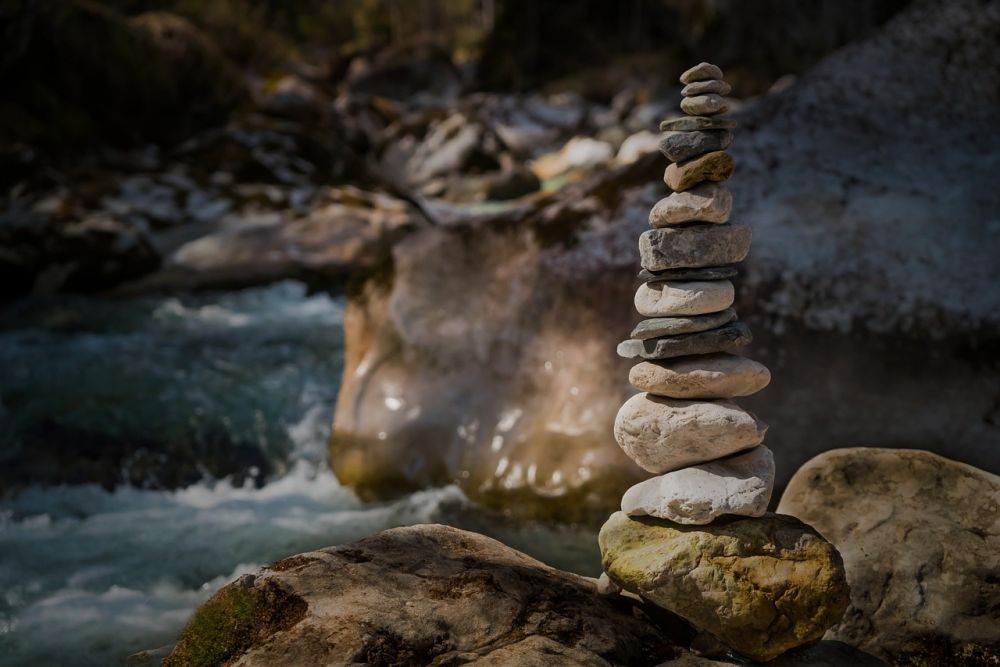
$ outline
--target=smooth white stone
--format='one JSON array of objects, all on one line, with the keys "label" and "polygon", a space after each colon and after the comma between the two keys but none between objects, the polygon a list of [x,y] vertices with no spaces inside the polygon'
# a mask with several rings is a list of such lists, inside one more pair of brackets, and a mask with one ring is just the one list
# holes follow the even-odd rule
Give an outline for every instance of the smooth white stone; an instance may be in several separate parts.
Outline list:
[{"label": "smooth white stone", "polygon": [[727,308],[733,304],[735,295],[733,284],[727,280],[643,283],[636,292],[634,302],[637,312],[646,317],[654,317],[700,315],[718,312]]}]

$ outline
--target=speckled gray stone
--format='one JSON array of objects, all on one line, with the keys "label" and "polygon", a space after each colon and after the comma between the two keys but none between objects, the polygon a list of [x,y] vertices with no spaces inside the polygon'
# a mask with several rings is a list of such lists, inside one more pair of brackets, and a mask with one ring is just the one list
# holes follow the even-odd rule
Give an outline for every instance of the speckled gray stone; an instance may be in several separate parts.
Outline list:
[{"label": "speckled gray stone", "polygon": [[752,335],[748,327],[743,322],[735,322],[712,330],[689,334],[644,340],[629,339],[618,344],[617,352],[622,358],[654,360],[730,351],[752,343]]},{"label": "speckled gray stone", "polygon": [[640,235],[639,246],[642,268],[652,271],[685,268],[712,267],[740,263],[749,252],[752,236],[751,228],[747,225],[728,223],[724,224],[702,224],[683,227],[667,227],[648,230]]},{"label": "speckled gray stone", "polygon": [[733,266],[720,266],[718,267],[690,268],[671,269],[660,271],[651,271],[644,269],[639,272],[637,277],[644,282],[685,281],[716,280],[734,278],[738,273],[738,269]]},{"label": "speckled gray stone", "polygon": [[679,131],[683,132],[692,131],[711,130],[732,129],[737,126],[736,121],[731,119],[713,118],[702,116],[686,116],[662,121],[659,127],[660,131]]},{"label": "speckled gray stone", "polygon": [[709,152],[726,149],[733,143],[734,135],[730,130],[708,130],[705,131],[671,132],[662,138],[658,145],[659,149],[664,156],[675,162],[686,160],[692,157]]},{"label": "speckled gray stone", "polygon": [[736,320],[737,316],[736,310],[730,307],[715,313],[693,316],[652,318],[641,321],[630,334],[632,339],[644,340],[658,337],[679,335],[699,332],[717,328]]}]

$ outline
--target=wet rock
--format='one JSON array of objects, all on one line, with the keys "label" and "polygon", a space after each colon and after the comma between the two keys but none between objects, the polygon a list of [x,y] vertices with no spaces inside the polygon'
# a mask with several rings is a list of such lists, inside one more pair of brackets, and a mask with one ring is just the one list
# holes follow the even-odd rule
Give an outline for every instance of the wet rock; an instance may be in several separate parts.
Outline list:
[{"label": "wet rock", "polygon": [[695,66],[690,68],[682,73],[679,79],[681,83],[688,84],[696,81],[715,80],[720,80],[724,78],[723,72],[718,66],[706,62],[702,62]]},{"label": "wet rock", "polygon": [[676,192],[658,202],[650,211],[649,222],[651,227],[656,228],[696,221],[702,222],[723,223],[728,222],[732,206],[732,197],[730,191],[724,186],[714,183],[703,183],[685,192]]},{"label": "wet rock", "polygon": [[630,383],[639,390],[672,398],[691,399],[727,398],[752,395],[767,386],[770,380],[770,373],[766,366],[748,358],[726,354],[715,354],[656,362],[645,362],[635,365],[631,370],[629,376]]},{"label": "wet rock", "polygon": [[669,269],[710,267],[740,263],[749,252],[752,234],[750,226],[739,224],[714,225],[710,224],[677,228],[671,227],[649,230],[640,236],[639,246],[642,267],[650,271],[660,271]]},{"label": "wet rock", "polygon": [[651,516],[686,525],[705,525],[725,514],[758,517],[765,513],[773,489],[774,477],[774,460],[770,450],[762,444],[746,453],[674,471],[642,482],[630,488],[622,498],[621,510],[630,516]]},{"label": "wet rock", "polygon": [[729,130],[734,129],[737,125],[737,121],[730,119],[715,118],[700,116],[683,116],[683,117],[665,120],[660,123],[659,127],[660,131],[668,132],[683,132],[713,130]]},{"label": "wet rock", "polygon": [[734,133],[728,130],[707,130],[701,131],[671,132],[661,139],[658,147],[664,156],[674,162],[686,160],[698,155],[714,151],[723,150],[731,146],[734,140]]},{"label": "wet rock", "polygon": [[858,647],[895,664],[992,664],[1000,660],[1000,628],[996,615],[1000,600],[1000,478],[987,472],[924,451],[903,449],[852,448],[829,451],[809,461],[792,476],[778,509],[807,521],[837,546],[843,556],[852,592],[851,604],[841,623],[832,629],[829,636]]},{"label": "wet rock", "polygon": [[767,513],[763,518],[723,518],[707,526],[684,526],[668,521],[646,517],[632,518],[620,511],[612,515],[602,528],[599,536],[603,568],[618,585],[680,615],[745,656],[761,661],[771,660],[789,649],[816,641],[843,615],[850,597],[842,562],[837,550],[818,533],[793,517]]},{"label": "wet rock", "polygon": [[425,664],[540,665],[555,662],[580,665],[651,664],[676,658],[689,631],[680,619],[660,616],[655,623],[638,600],[600,595],[594,580],[557,570],[482,535],[438,525],[391,529],[355,543],[296,555],[263,568],[247,585],[236,582],[221,589],[194,614],[173,653],[162,663],[166,667],[203,663],[276,667],[327,664]]},{"label": "wet rock", "polygon": [[724,457],[759,445],[768,427],[752,415],[729,401],[690,401],[670,399],[647,394],[639,394],[629,399],[620,409],[616,418],[614,430],[616,440],[628,456],[646,471],[658,474]]},{"label": "wet rock", "polygon": [[687,190],[704,181],[726,181],[732,174],[735,167],[735,162],[729,154],[723,151],[714,151],[685,161],[668,165],[664,175],[664,181],[666,185],[676,192]]},{"label": "wet rock", "polygon": [[694,115],[709,116],[725,112],[729,110],[729,106],[723,98],[716,94],[705,94],[695,96],[685,97],[681,100],[680,107],[686,113]]},{"label": "wet rock", "polygon": [[644,340],[664,336],[669,336],[704,331],[715,328],[736,320],[737,316],[736,311],[730,307],[720,312],[703,315],[697,315],[682,317],[668,317],[643,320],[633,330],[630,335],[633,339]]},{"label": "wet rock", "polygon": [[692,315],[701,315],[721,311],[732,305],[735,291],[732,283],[727,280],[712,281],[643,283],[639,286],[634,297],[634,304],[637,311],[645,317],[666,317]]},{"label": "wet rock", "polygon": [[714,329],[695,333],[643,340],[629,339],[618,344],[617,352],[620,357],[631,359],[658,360],[693,355],[700,355],[732,351],[752,343],[752,336],[748,327],[743,322],[737,322]]}]

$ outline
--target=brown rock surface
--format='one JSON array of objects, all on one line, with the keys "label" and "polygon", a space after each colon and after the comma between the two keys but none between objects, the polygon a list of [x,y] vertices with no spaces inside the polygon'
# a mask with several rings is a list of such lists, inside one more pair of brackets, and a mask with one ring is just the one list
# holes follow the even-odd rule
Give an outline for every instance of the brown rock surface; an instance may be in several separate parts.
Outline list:
[{"label": "brown rock surface", "polygon": [[850,448],[826,452],[806,463],[791,479],[779,505],[778,511],[800,517],[837,545],[843,556],[852,592],[851,605],[841,622],[828,635],[898,664],[998,664],[1000,656],[1000,477],[924,451],[868,448]]},{"label": "brown rock surface", "polygon": [[731,155],[724,151],[714,151],[681,162],[670,164],[665,171],[664,178],[666,185],[676,192],[680,192],[691,189],[697,184],[707,181],[723,182],[731,177],[735,167],[735,163]]}]

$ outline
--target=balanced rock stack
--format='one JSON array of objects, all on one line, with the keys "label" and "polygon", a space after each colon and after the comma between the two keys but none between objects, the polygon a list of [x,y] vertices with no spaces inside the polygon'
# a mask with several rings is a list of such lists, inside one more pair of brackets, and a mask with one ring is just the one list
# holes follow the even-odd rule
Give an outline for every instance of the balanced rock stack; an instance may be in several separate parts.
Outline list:
[{"label": "balanced rock stack", "polygon": [[641,391],[622,406],[615,423],[615,439],[634,463],[657,476],[631,487],[622,498],[621,509],[604,524],[599,537],[607,592],[621,587],[679,615],[739,653],[755,660],[769,660],[794,647],[817,640],[841,617],[848,604],[848,591],[840,554],[814,530],[794,518],[766,513],[774,482],[773,453],[762,444],[767,426],[729,399],[757,393],[771,381],[767,367],[731,352],[751,342],[751,333],[733,308],[735,267],[750,250],[751,229],[730,221],[733,197],[723,183],[733,174],[734,160],[725,150],[732,144],[735,121],[716,117],[728,109],[724,96],[731,90],[718,67],[704,62],[682,74],[682,109],[688,116],[662,122],[661,150],[671,162],[663,178],[673,193],[656,204],[648,216],[652,229],[640,235],[641,279],[634,306],[645,318],[618,347],[619,355],[638,361],[629,374],[630,383]]}]

